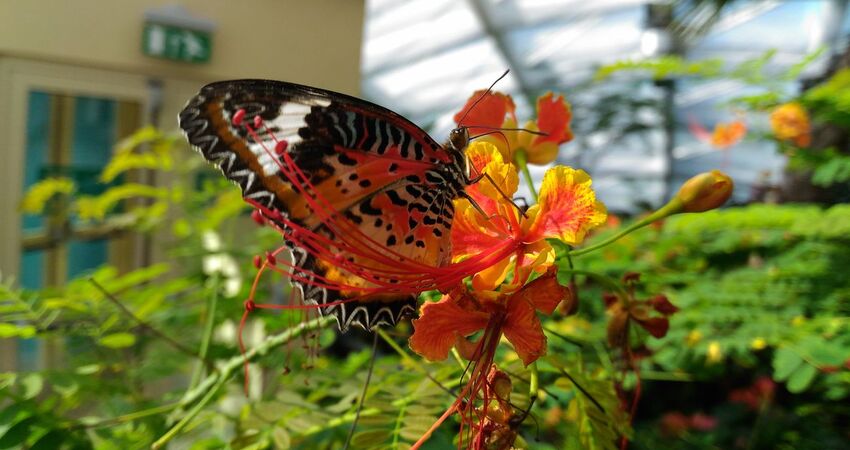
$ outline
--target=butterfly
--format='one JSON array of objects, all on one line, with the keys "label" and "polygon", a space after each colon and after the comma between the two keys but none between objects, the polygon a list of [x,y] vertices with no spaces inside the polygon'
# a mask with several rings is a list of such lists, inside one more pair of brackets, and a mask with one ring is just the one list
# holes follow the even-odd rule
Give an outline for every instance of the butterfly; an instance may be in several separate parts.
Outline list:
[{"label": "butterfly", "polygon": [[453,200],[463,195],[466,186],[476,181],[470,177],[470,165],[463,151],[470,138],[465,126],[453,130],[444,146],[437,143],[426,132],[402,116],[376,104],[336,92],[286,82],[263,80],[233,80],[209,84],[190,100],[179,115],[179,123],[189,143],[241,188],[243,198],[257,209],[266,221],[282,232],[291,255],[289,278],[305,303],[316,305],[322,315],[333,314],[343,332],[354,324],[370,330],[379,325],[392,326],[405,317],[415,315],[418,293],[456,283],[466,274],[449,273],[444,268],[451,263],[450,232],[454,212]]}]

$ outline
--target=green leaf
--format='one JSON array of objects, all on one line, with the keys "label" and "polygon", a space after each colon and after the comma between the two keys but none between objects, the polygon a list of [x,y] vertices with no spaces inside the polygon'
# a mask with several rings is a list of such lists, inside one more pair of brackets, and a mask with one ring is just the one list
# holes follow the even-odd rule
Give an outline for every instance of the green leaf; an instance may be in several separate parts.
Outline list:
[{"label": "green leaf", "polygon": [[37,440],[28,450],[53,450],[59,448],[63,442],[67,441],[70,436],[67,431],[54,429],[50,431]]},{"label": "green leaf", "polygon": [[34,336],[37,330],[33,325],[21,325],[23,326],[7,323],[0,323],[0,338],[5,338],[18,337],[26,339]]},{"label": "green leaf", "polygon": [[4,373],[0,373],[0,391],[14,384],[16,380],[18,375],[13,372],[8,372]]},{"label": "green leaf", "polygon": [[800,393],[807,389],[814,379],[817,373],[817,369],[813,366],[805,364],[795,371],[789,378],[787,384],[787,389],[793,393]]},{"label": "green leaf", "polygon": [[351,443],[353,447],[358,448],[375,446],[383,443],[391,436],[387,430],[369,430],[356,433],[352,439]]},{"label": "green leaf", "polygon": [[43,388],[44,382],[43,378],[40,374],[36,373],[30,373],[22,378],[21,383],[23,390],[23,396],[25,399],[29,399],[33,398],[39,394]]},{"label": "green leaf", "polygon": [[271,437],[276,449],[285,450],[291,448],[291,439],[289,433],[282,427],[277,426],[272,430]]},{"label": "green leaf", "polygon": [[811,339],[806,341],[803,351],[808,357],[812,364],[818,367],[825,367],[823,366],[834,367],[841,366],[850,356],[847,349],[834,342],[826,342],[820,339]]},{"label": "green leaf", "polygon": [[17,448],[22,445],[29,435],[31,425],[34,423],[35,419],[32,417],[27,417],[11,426],[0,438],[0,449],[6,449]]},{"label": "green leaf", "polygon": [[137,338],[133,334],[125,332],[119,332],[117,333],[110,334],[99,339],[98,343],[102,346],[116,349],[129,347],[135,344]]},{"label": "green leaf", "polygon": [[803,362],[802,358],[795,352],[787,347],[782,347],[777,350],[774,355],[773,362],[774,374],[773,378],[777,381],[785,381]]}]

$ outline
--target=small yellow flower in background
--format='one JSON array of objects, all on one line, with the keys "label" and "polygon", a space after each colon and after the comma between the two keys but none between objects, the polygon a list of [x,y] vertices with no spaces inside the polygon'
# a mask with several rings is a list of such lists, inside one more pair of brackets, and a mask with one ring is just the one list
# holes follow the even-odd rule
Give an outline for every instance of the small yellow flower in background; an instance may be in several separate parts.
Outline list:
[{"label": "small yellow flower in background", "polygon": [[721,361],[723,357],[720,345],[717,341],[713,341],[709,343],[707,351],[707,361],[710,363],[716,363]]},{"label": "small yellow flower in background", "polygon": [[685,340],[686,344],[691,347],[695,346],[695,345],[701,341],[702,337],[702,333],[698,330],[692,330],[687,336]]},{"label": "small yellow flower in background", "polygon": [[766,340],[760,337],[758,337],[752,340],[750,345],[753,350],[760,350],[764,349],[767,345],[767,344]]},{"label": "small yellow flower in background", "polygon": [[802,315],[798,315],[793,318],[791,322],[791,325],[796,327],[802,325],[806,322],[806,318]]},{"label": "small yellow flower in background", "polygon": [[771,127],[777,139],[791,142],[798,147],[808,147],[811,143],[811,126],[809,116],[805,109],[799,103],[791,102],[779,106],[773,110],[770,115],[770,121]]}]

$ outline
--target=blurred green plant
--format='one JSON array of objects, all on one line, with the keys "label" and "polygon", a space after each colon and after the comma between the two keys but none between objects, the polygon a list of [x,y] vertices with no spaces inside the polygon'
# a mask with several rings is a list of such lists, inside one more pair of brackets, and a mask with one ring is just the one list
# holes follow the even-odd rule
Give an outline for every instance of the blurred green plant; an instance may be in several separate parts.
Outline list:
[{"label": "blurred green plant", "polygon": [[[850,233],[850,205],[842,204],[826,208],[809,205],[758,205],[669,218],[653,233],[635,233],[600,252],[581,258],[582,266],[614,275],[628,269],[642,273],[649,292],[664,292],[680,310],[670,318],[670,330],[664,338],[647,341],[639,369],[645,385],[642,410],[636,422],[636,448],[729,448],[742,444],[750,448],[837,448],[850,437],[842,424],[849,417],[846,403],[850,390],[850,281],[841,269],[850,263],[847,250]],[[663,415],[680,409],[693,413],[706,413],[719,422],[710,430],[694,430],[678,435],[657,434],[664,428]],[[736,402],[734,391],[746,388],[762,375],[783,388],[753,413]]]}]

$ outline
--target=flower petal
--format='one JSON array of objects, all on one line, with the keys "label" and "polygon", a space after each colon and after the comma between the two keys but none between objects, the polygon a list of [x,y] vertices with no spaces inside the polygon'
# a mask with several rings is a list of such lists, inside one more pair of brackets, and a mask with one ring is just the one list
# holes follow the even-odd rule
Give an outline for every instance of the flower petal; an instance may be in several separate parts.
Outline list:
[{"label": "flower petal", "polygon": [[747,130],[746,124],[742,121],[735,121],[727,123],[717,123],[711,137],[710,142],[713,147],[720,149],[725,149],[735,145],[741,141],[746,134]]},{"label": "flower petal", "polygon": [[[513,101],[510,96],[496,92],[488,92],[481,90],[474,92],[465,105],[454,117],[454,121],[460,126],[467,126],[471,135],[477,134],[501,127],[506,118],[514,118],[515,110],[515,106]],[[475,126],[487,127],[489,128],[479,128]]]},{"label": "flower petal", "polygon": [[661,338],[665,336],[669,328],[669,322],[667,318],[661,317],[656,317],[643,320],[636,320],[636,322],[650,333],[653,337],[657,338]]},{"label": "flower petal", "polygon": [[481,173],[488,164],[495,161],[504,164],[504,159],[502,154],[495,147],[492,143],[483,141],[474,141],[467,146],[465,153],[472,167],[477,173]]},{"label": "flower petal", "polygon": [[472,280],[472,286],[475,291],[491,291],[496,289],[505,279],[509,270],[512,257],[504,258],[495,264],[475,274]]},{"label": "flower petal", "polygon": [[543,332],[540,321],[536,314],[535,305],[526,298],[522,298],[515,295],[507,299],[507,315],[501,331],[512,345],[520,358],[526,366],[545,354],[547,340]]},{"label": "flower petal", "polygon": [[500,153],[491,143],[475,142],[468,147],[467,154],[474,166],[484,165],[482,171],[491,178],[483,178],[477,183],[466,188],[467,194],[473,199],[480,209],[474,207],[468,199],[455,199],[455,217],[451,230],[453,260],[458,260],[474,254],[489,253],[502,246],[507,245],[520,234],[517,211],[505,196],[510,196],[515,193],[519,182],[516,168],[511,164],[504,162]]},{"label": "flower petal", "polygon": [[560,149],[559,145],[553,142],[542,142],[532,147],[531,147],[527,153],[527,161],[529,164],[542,165],[548,164],[552,162],[556,159]]},{"label": "flower petal", "polygon": [[498,226],[500,222],[488,223],[487,217],[482,217],[481,213],[472,206],[468,200],[463,199],[454,201],[456,213],[451,227],[452,261],[458,261],[472,255],[476,255],[484,253],[489,253],[495,249],[510,243],[510,236],[505,234],[504,230]]},{"label": "flower petal", "polygon": [[570,293],[567,287],[560,285],[557,280],[557,271],[553,268],[545,274],[529,283],[520,291],[511,298],[511,301],[522,301],[530,303],[539,311],[547,315],[551,315],[560,302],[567,298]]},{"label": "flower petal", "polygon": [[524,287],[525,283],[533,273],[544,273],[551,267],[555,259],[555,254],[554,250],[549,243],[544,240],[539,241],[524,245],[522,249],[522,253],[517,262],[513,279],[510,284],[502,287],[502,292],[508,292],[517,291]]},{"label": "flower petal", "polygon": [[[556,97],[550,92],[538,98],[537,107],[538,118],[537,122],[539,130],[547,135],[543,136],[536,136],[532,142],[532,147],[541,143],[548,142],[558,145],[572,140],[573,136],[570,126],[572,115],[569,103],[561,96]],[[535,152],[529,151],[530,154]]]},{"label": "flower petal", "polygon": [[420,317],[412,321],[414,332],[409,341],[409,345],[412,350],[428,359],[433,361],[446,359],[458,336],[463,337],[482,329],[487,325],[490,316],[486,312],[464,309],[453,297],[447,295],[437,302],[427,302],[422,305]]},{"label": "flower petal", "polygon": [[595,194],[591,188],[591,180],[586,172],[563,166],[556,166],[546,172],[540,189],[539,202],[528,211],[528,215],[534,218],[524,237],[525,243],[547,238],[557,238],[571,245],[576,245],[583,240],[588,230],[605,222],[607,213],[604,205],[596,199]]}]

